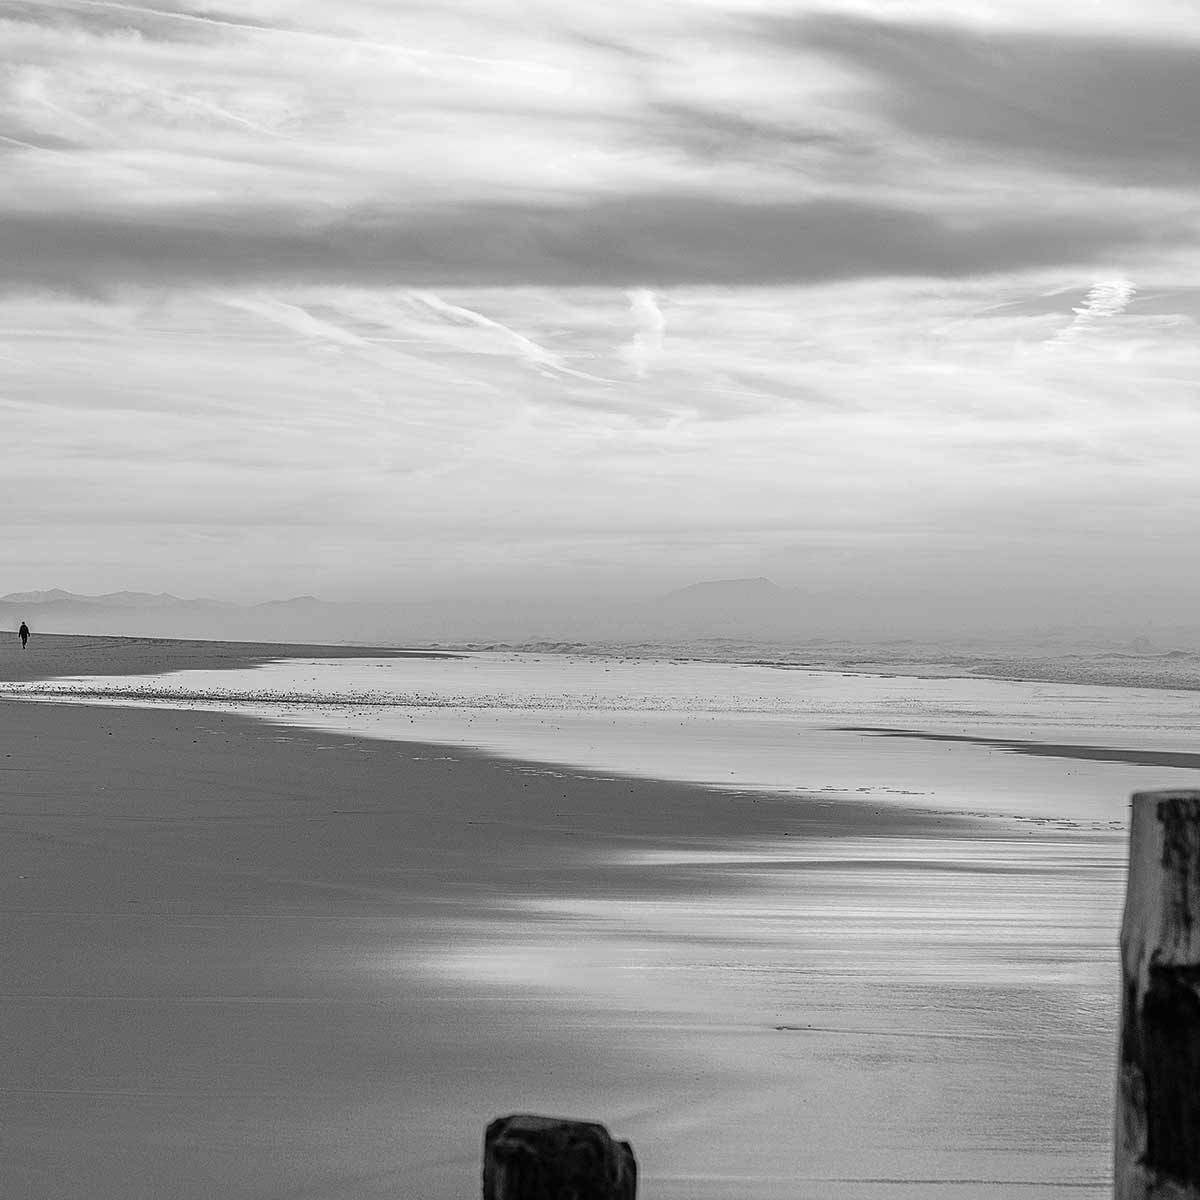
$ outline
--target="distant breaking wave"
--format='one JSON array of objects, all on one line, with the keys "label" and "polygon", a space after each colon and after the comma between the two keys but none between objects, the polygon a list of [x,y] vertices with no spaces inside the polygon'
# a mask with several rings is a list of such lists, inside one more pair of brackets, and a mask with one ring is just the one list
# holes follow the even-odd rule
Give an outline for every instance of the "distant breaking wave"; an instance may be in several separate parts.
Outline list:
[{"label": "distant breaking wave", "polygon": [[1044,654],[1030,647],[970,647],[905,642],[859,643],[842,641],[791,646],[778,643],[715,638],[672,643],[601,641],[586,642],[542,641],[515,643],[477,642],[456,644],[446,649],[594,656],[613,659],[713,662],[796,669],[929,677],[991,678],[1018,681],[1200,691],[1200,649],[1149,650],[1048,646]]}]

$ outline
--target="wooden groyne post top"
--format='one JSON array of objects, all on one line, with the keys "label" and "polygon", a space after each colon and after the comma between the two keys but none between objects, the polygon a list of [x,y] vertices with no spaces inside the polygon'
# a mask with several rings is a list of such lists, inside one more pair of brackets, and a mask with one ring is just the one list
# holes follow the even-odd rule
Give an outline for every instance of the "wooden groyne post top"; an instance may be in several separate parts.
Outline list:
[{"label": "wooden groyne post top", "polygon": [[1129,874],[1121,938],[1122,1001],[1115,1126],[1115,1200],[1200,1200],[1200,791],[1153,791],[1133,795]]},{"label": "wooden groyne post top", "polygon": [[636,1200],[637,1166],[630,1143],[613,1139],[601,1123],[515,1113],[490,1122],[484,1135],[483,1200]]}]

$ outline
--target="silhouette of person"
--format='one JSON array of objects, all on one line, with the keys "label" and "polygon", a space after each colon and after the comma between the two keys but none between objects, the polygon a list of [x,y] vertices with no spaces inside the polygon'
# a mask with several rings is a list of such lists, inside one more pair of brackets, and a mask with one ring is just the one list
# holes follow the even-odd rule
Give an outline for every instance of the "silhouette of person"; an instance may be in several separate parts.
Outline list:
[{"label": "silhouette of person", "polygon": [[18,631],[23,650],[26,648],[30,635],[30,631],[26,623],[23,620]]}]

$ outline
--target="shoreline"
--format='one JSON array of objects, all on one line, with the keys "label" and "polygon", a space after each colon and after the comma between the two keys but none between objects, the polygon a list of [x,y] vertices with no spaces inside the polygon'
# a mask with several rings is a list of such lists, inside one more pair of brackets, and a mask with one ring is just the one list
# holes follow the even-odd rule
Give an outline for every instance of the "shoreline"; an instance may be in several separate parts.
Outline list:
[{"label": "shoreline", "polygon": [[[1144,656],[1101,653],[1094,659],[1078,654],[1004,658],[983,648],[977,657],[966,659],[953,656],[910,660],[833,654],[796,661],[764,655],[752,646],[735,655],[717,655],[666,643],[649,649],[641,643],[513,643],[467,642],[407,647],[386,644],[234,641],[145,636],[37,633],[26,650],[0,651],[0,681],[29,682],[66,675],[114,675],[157,674],[190,668],[231,669],[258,666],[280,658],[351,659],[403,658],[451,660],[484,652],[603,659],[724,664],[787,671],[830,673],[921,680],[954,679],[1191,693],[1200,690],[1200,652],[1159,652]],[[1126,664],[1124,671],[1113,668],[1114,659]],[[57,672],[55,668],[71,662],[70,671]],[[48,654],[42,643],[48,643],[57,654]],[[1196,670],[1189,675],[1184,670],[1195,662]],[[1164,675],[1161,668],[1180,668]]]},{"label": "shoreline", "polygon": [[[379,662],[376,650],[327,647],[109,639],[98,648],[77,643],[67,661],[54,647],[20,679],[0,680],[0,694],[35,701],[232,712],[284,726],[481,750],[484,755],[635,780],[669,780],[720,791],[833,799],[851,796],[872,811],[899,804],[939,815],[951,811],[995,825],[1014,820],[1114,830],[1125,821],[1124,801],[1132,791],[1177,784],[1178,772],[1199,767],[1187,693],[1108,690],[1107,697],[1082,684],[1053,693],[1017,681],[896,679],[833,671],[805,671],[806,681],[778,684],[779,674],[746,664],[651,662],[489,651],[463,655],[398,649],[389,656],[408,666]],[[119,668],[112,676],[61,678],[80,660]],[[1092,724],[1097,707],[1128,715],[1108,728]],[[1058,769],[1015,764],[1012,758],[1061,760]],[[913,722],[910,728],[892,727],[902,713]],[[1071,737],[1078,730],[1091,732],[1087,742]]]}]

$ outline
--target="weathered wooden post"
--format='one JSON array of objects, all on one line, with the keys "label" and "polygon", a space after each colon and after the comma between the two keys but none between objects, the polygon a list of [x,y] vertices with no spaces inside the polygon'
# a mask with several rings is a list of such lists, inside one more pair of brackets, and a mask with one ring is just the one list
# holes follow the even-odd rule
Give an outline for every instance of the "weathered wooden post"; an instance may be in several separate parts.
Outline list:
[{"label": "weathered wooden post", "polygon": [[496,1119],[487,1126],[484,1143],[483,1200],[636,1200],[637,1164],[629,1142],[616,1142],[602,1124],[520,1114]]},{"label": "weathered wooden post", "polygon": [[1200,1200],[1200,791],[1154,791],[1133,795],[1129,875],[1121,940],[1123,984],[1115,1127],[1115,1200]]}]

